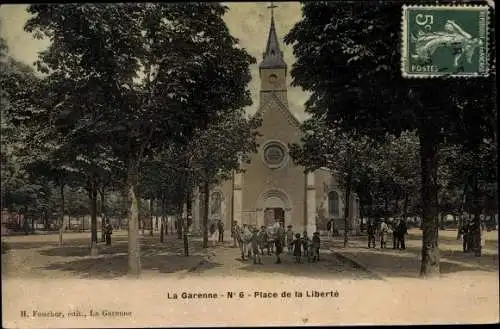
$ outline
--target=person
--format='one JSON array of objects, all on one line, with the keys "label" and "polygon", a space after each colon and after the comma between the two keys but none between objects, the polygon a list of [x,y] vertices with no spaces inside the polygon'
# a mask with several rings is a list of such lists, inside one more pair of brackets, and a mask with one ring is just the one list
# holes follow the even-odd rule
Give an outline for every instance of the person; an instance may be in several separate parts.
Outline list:
[{"label": "person", "polygon": [[216,243],[216,236],[215,234],[216,230],[216,226],[214,222],[212,222],[209,228],[209,231],[212,242],[213,240],[213,244],[215,247]]},{"label": "person", "polygon": [[295,234],[295,239],[291,241],[291,246],[293,249],[293,254],[295,258],[295,263],[301,263],[301,253],[302,243],[301,238],[299,233]]},{"label": "person", "polygon": [[330,219],[327,223],[327,231],[328,235],[327,235],[330,240],[333,236],[333,219]]},{"label": "person", "polygon": [[234,221],[231,233],[231,235],[233,239],[233,247],[237,247],[238,242],[237,238],[239,233],[240,233],[240,228],[237,221]]},{"label": "person", "polygon": [[373,248],[376,248],[376,241],[375,237],[376,233],[376,228],[375,223],[371,220],[369,220],[368,223],[367,231],[368,235],[368,248],[372,248],[371,247],[373,244]]},{"label": "person", "polygon": [[261,255],[259,251],[260,244],[259,237],[259,231],[256,227],[252,231],[251,245],[253,256],[253,264],[262,264],[262,260]]},{"label": "person", "polygon": [[462,244],[464,253],[468,252],[470,248],[469,243],[469,220],[466,218],[465,218],[460,228],[460,232],[463,242]]},{"label": "person", "polygon": [[217,223],[218,235],[218,240],[219,242],[223,242],[224,232],[224,226],[221,220],[219,219]]},{"label": "person", "polygon": [[405,237],[408,232],[406,223],[404,219],[402,219],[399,221],[399,225],[397,227],[397,242],[396,246],[399,250],[400,247],[403,251],[404,250],[406,249],[405,242]]},{"label": "person", "polygon": [[263,254],[264,256],[264,249],[267,249],[267,254],[270,255],[271,255],[270,246],[269,248],[268,239],[268,235],[266,231],[266,227],[265,226],[261,226],[261,229],[259,233],[258,234],[259,244],[262,256]]},{"label": "person", "polygon": [[109,220],[106,220],[105,229],[105,237],[106,245],[109,246],[111,245],[111,237],[113,229],[112,225],[109,222]]},{"label": "person", "polygon": [[398,233],[398,227],[400,222],[399,218],[395,218],[392,224],[392,228],[393,244],[393,249],[397,249],[398,247],[398,242],[399,238]]},{"label": "person", "polygon": [[382,218],[381,217],[379,230],[380,240],[380,247],[381,249],[385,249],[386,248],[386,244],[387,236],[389,232],[389,228],[385,222],[386,221]]},{"label": "person", "polygon": [[319,253],[321,241],[319,232],[315,232],[314,231],[312,240],[313,252],[313,261],[320,261]]},{"label": "person", "polygon": [[293,249],[292,243],[294,239],[294,234],[292,230],[293,225],[289,225],[287,226],[286,237],[286,243],[288,252],[290,253],[294,250]]},{"label": "person", "polygon": [[302,243],[304,252],[304,256],[308,257],[309,245],[309,241],[308,237],[307,232],[305,229],[303,232]]},{"label": "person", "polygon": [[283,246],[285,233],[283,227],[283,225],[280,221],[278,229],[276,230],[275,239],[275,248],[276,258],[276,263],[280,265],[281,261],[280,255],[282,254],[283,250]]}]

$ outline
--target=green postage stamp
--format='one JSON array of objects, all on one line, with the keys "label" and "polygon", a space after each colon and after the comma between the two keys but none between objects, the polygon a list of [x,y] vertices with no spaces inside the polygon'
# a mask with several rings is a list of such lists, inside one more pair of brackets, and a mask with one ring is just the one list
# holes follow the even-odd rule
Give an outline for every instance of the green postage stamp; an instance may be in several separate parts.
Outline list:
[{"label": "green postage stamp", "polygon": [[488,33],[489,23],[489,6],[447,5],[428,6],[424,5],[416,6],[403,6],[402,31],[403,29],[402,70],[403,76],[409,78],[418,78],[448,76],[457,77],[480,77],[489,75],[489,37]]}]

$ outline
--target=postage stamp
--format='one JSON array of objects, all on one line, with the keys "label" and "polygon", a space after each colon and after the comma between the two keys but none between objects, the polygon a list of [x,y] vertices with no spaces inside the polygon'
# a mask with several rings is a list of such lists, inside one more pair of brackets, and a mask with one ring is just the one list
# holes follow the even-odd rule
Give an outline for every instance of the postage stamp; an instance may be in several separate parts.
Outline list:
[{"label": "postage stamp", "polygon": [[422,78],[446,76],[459,77],[480,77],[489,75],[489,50],[488,46],[489,6],[434,6],[416,5],[414,6],[403,6],[402,29],[402,76],[409,78]]}]

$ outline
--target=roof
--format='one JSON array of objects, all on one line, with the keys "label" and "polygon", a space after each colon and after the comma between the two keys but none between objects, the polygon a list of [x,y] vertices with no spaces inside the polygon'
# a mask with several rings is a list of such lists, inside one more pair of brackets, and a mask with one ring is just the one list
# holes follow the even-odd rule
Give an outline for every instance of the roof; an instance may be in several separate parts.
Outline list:
[{"label": "roof", "polygon": [[264,115],[266,111],[270,108],[270,103],[274,101],[278,105],[277,108],[281,113],[283,113],[290,123],[296,127],[300,129],[301,124],[300,123],[296,117],[292,114],[288,108],[281,100],[276,94],[275,92],[271,92],[272,97],[269,97],[267,102],[261,105],[255,114],[256,115],[261,114],[259,115]]},{"label": "roof", "polygon": [[287,65],[283,57],[283,53],[280,48],[275,26],[274,15],[272,15],[271,19],[271,23],[265,52],[263,54],[263,61],[259,64],[259,68],[287,68]]}]

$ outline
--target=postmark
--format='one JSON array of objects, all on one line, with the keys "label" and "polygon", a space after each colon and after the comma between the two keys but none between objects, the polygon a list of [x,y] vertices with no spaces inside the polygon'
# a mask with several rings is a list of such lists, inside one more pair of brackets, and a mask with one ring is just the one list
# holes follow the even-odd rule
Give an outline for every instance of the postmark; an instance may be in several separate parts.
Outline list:
[{"label": "postmark", "polygon": [[488,33],[489,21],[489,6],[469,6],[465,5],[459,6],[444,5],[434,6],[405,6],[403,7],[402,26],[402,75],[407,78],[452,77],[483,77],[489,75],[489,37]]}]

